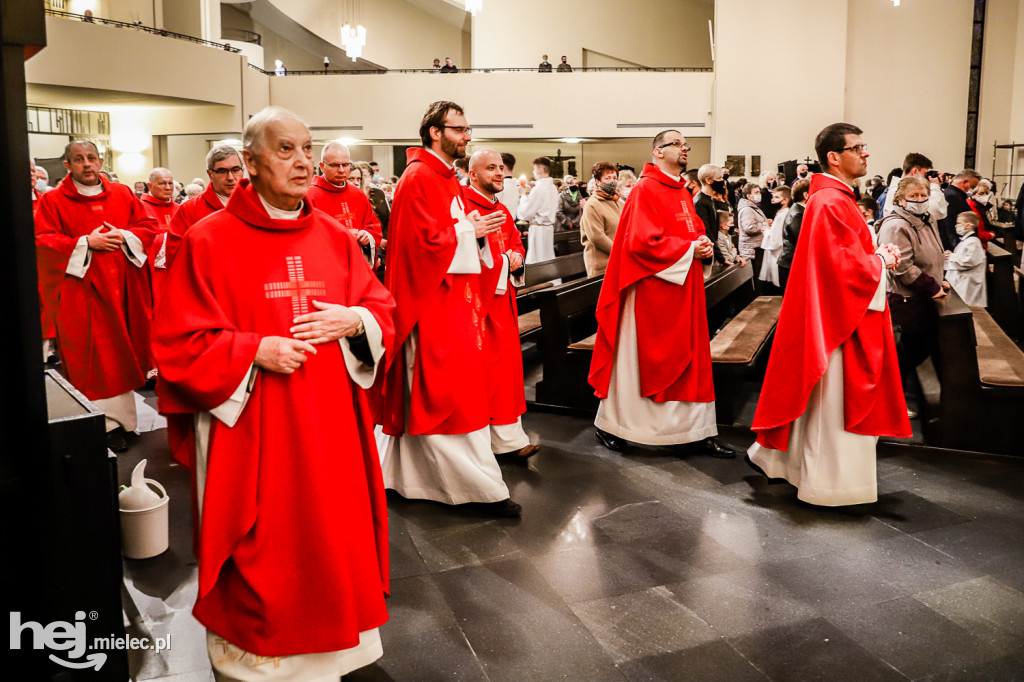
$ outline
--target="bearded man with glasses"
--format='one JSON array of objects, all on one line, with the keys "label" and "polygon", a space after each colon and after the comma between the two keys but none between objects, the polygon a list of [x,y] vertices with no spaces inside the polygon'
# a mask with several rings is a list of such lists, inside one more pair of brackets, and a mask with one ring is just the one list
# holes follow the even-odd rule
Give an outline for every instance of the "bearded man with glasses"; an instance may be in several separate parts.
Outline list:
[{"label": "bearded man with glasses", "polygon": [[814,505],[835,506],[869,503],[877,501],[876,444],[879,436],[906,438],[911,435],[886,296],[884,271],[898,265],[900,250],[891,243],[875,248],[870,229],[858,209],[851,183],[866,174],[868,152],[859,128],[845,122],[828,126],[816,137],[815,148],[823,172],[813,176],[766,374],[753,424],[758,441],[748,450],[747,463],[762,475],[785,480],[797,487],[797,498]]}]

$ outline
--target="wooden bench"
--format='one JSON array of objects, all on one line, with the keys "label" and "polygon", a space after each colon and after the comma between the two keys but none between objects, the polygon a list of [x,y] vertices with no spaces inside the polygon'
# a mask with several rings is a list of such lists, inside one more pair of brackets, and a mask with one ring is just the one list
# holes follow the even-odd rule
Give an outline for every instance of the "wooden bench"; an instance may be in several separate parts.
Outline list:
[{"label": "wooden bench", "polygon": [[1024,354],[1010,339],[985,308],[969,308],[955,292],[936,303],[939,316],[938,343],[934,363],[928,361],[918,368],[918,375],[925,390],[925,404],[921,406],[925,427],[925,440],[929,445],[955,449],[1021,455],[1024,434]]},{"label": "wooden bench", "polygon": [[[540,299],[543,378],[537,385],[536,407],[591,413],[596,409],[598,402],[587,380],[596,336],[596,320],[594,316],[601,283],[592,284],[589,279],[559,287],[538,292]],[[741,309],[754,298],[751,265],[742,266],[716,266],[705,285],[705,295],[710,325],[733,316],[735,308]],[[709,328],[712,335],[718,326]]]},{"label": "wooden bench", "polygon": [[517,291],[517,309],[520,313],[529,312],[538,308],[535,292],[552,286],[554,280],[561,279],[563,282],[578,279],[586,275],[586,269],[582,252],[558,257],[545,261],[525,265],[524,286]]},{"label": "wooden bench", "polygon": [[581,241],[581,234],[580,230],[571,230],[569,231],[556,231],[554,234],[554,250],[557,256],[563,256],[583,252],[583,245]]},{"label": "wooden bench", "polygon": [[763,377],[782,304],[782,296],[760,296],[751,302],[711,339],[711,354],[718,423],[733,424],[738,410],[743,383],[748,380]]},{"label": "wooden bench", "polygon": [[986,276],[988,311],[1004,331],[1012,338],[1020,338],[1022,325],[1020,304],[1014,281],[1014,262],[1011,254],[994,243],[989,243],[987,250],[988,267]]},{"label": "wooden bench", "polygon": [[1016,238],[1014,225],[1010,223],[991,222],[990,225],[996,235],[995,240],[1001,248],[1009,252],[1015,264],[1020,264],[1021,252],[1020,246]]}]

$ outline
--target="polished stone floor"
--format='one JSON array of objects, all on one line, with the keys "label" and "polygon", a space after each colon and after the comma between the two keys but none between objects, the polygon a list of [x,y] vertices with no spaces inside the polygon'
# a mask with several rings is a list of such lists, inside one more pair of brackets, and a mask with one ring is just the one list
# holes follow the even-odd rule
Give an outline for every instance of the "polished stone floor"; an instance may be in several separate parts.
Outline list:
[{"label": "polished stone floor", "polygon": [[[523,505],[523,518],[496,520],[462,508],[390,497],[392,581],[388,623],[381,628],[385,654],[379,662],[346,677],[354,681],[499,680],[671,680],[722,681],[1024,680],[1024,459],[941,454],[902,444],[882,444],[878,452],[879,502],[844,509],[817,508],[798,502],[788,484],[769,484],[738,460],[722,460],[644,448],[622,456],[599,447],[588,419],[528,412],[523,422],[544,448],[528,465],[506,464],[502,468],[514,499]],[[123,481],[140,457],[150,458],[148,474],[166,484],[172,496],[172,547],[157,559],[126,562],[126,606],[130,634],[173,635],[171,651],[131,659],[133,678],[179,682],[212,680],[201,628],[189,613],[196,591],[196,564],[192,552],[187,473],[170,462],[162,431],[142,435],[119,462]],[[722,435],[725,441],[744,448],[753,438],[737,428]]]}]

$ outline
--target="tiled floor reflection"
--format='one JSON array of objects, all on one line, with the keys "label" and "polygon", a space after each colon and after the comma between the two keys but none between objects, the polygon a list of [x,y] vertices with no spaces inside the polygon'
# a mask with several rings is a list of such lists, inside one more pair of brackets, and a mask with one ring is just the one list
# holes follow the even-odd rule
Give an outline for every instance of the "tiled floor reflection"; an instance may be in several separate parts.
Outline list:
[{"label": "tiled floor reflection", "polygon": [[[524,506],[523,519],[491,519],[463,509],[389,496],[392,569],[391,620],[381,629],[386,655],[376,664],[347,676],[355,682],[453,680],[728,680],[1024,680],[1024,459],[951,457],[882,443],[879,452],[879,503],[850,508],[824,510],[798,502],[791,487],[757,478],[739,459],[726,461],[643,448],[623,456],[600,448],[586,419],[530,412],[523,422],[545,448],[527,465],[502,465],[513,498]],[[169,553],[152,560],[126,562],[126,600],[130,633],[172,634],[172,650],[131,660],[133,679],[210,682],[202,628],[190,616],[197,571],[192,553],[187,472],[170,463],[162,432],[145,434],[120,461],[123,480],[140,457],[150,458],[147,474],[165,484],[172,495],[172,545]],[[738,429],[722,437],[738,446],[747,446],[751,437]]]}]

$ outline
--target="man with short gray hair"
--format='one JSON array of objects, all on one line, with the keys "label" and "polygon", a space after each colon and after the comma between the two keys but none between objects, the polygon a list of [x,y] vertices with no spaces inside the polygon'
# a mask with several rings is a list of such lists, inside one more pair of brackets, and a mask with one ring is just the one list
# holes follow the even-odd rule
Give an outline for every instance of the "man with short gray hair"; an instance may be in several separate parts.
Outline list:
[{"label": "man with short gray hair", "polygon": [[965,168],[955,175],[943,192],[947,205],[946,215],[938,223],[940,235],[944,250],[953,251],[960,240],[955,229],[956,218],[961,213],[972,210],[967,201],[968,194],[978,185],[982,178],[980,173],[973,169]]},{"label": "man with short gray hair", "polygon": [[330,141],[321,150],[320,168],[323,175],[314,177],[306,198],[314,208],[320,209],[338,221],[358,242],[372,269],[376,263],[376,250],[383,237],[381,225],[366,195],[361,189],[346,182],[352,166],[350,152],[347,146],[337,141]]},{"label": "man with short gray hair", "polygon": [[140,197],[147,214],[156,220],[159,231],[167,231],[170,222],[180,206],[173,201],[175,187],[171,171],[165,168],[158,167],[151,171],[148,178],[149,191]]},{"label": "man with short gray hair", "polygon": [[206,628],[207,651],[218,680],[332,680],[373,662],[383,654],[378,628],[388,619],[384,598],[388,585],[386,502],[366,394],[393,336],[393,300],[366,264],[355,241],[334,220],[304,200],[313,175],[312,139],[307,125],[285,109],[270,107],[253,116],[243,134],[243,159],[250,178],[239,181],[226,206],[189,230],[171,268],[154,326],[153,351],[161,379],[157,386],[161,411],[192,417],[195,461],[192,468],[197,518],[198,594],[193,614]]}]

